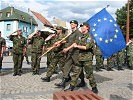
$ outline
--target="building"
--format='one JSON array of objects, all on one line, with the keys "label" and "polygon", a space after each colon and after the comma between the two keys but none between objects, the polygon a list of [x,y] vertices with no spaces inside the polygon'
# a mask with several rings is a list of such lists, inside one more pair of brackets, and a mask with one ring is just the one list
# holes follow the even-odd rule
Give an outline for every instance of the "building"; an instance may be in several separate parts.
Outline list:
[{"label": "building", "polygon": [[23,33],[24,36],[26,37],[30,34],[36,30],[37,30],[37,27],[38,25],[34,18],[27,13],[24,12],[14,8],[15,7],[9,7],[5,8],[1,10],[0,11],[0,30],[2,33],[2,38],[3,36],[6,40],[7,45],[11,47],[13,46],[12,42],[6,37],[8,33],[9,34],[15,32],[18,28],[22,29]]}]

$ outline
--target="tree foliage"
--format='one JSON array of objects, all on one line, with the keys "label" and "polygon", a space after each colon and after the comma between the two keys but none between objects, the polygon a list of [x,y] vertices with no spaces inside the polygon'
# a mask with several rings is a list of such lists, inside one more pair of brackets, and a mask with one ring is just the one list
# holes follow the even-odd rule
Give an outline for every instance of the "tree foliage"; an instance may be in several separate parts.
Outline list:
[{"label": "tree foliage", "polygon": [[[126,30],[127,16],[127,8],[128,4],[126,2],[125,6],[121,7],[123,8],[117,9],[117,10],[115,14],[116,14],[116,20],[118,24],[119,24],[121,29],[122,29],[124,35],[126,35]],[[129,5],[130,11],[129,21],[130,25],[129,23],[130,27],[129,30],[130,30],[129,35],[130,33],[130,37],[133,37],[133,27],[131,27],[132,24],[133,26],[133,0],[130,0],[130,7]]]}]

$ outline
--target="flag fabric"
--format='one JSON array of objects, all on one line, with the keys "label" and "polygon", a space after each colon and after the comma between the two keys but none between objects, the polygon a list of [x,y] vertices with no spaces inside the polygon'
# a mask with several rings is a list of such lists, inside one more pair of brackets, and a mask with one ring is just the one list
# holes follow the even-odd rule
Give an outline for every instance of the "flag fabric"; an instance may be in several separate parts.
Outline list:
[{"label": "flag fabric", "polygon": [[126,47],[126,43],[123,35],[121,30],[114,19],[113,18],[107,11],[105,7],[104,9],[103,9],[97,13],[88,20],[87,21],[87,22],[90,26],[90,33],[93,37],[100,49],[104,58],[106,59],[115,53],[121,50]]}]

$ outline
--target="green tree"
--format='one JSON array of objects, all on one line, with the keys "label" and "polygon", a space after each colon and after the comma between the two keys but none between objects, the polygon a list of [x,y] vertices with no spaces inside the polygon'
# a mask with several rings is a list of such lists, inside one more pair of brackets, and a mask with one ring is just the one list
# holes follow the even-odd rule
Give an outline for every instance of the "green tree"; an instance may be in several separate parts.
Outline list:
[{"label": "green tree", "polygon": [[[126,29],[127,15],[127,4],[126,2],[125,6],[121,7],[123,8],[117,9],[117,10],[115,14],[116,14],[116,20],[118,24],[119,24],[121,29],[122,29],[124,35],[126,35]],[[130,22],[130,29],[129,27],[130,33],[129,31],[130,37],[132,37],[133,39],[133,27],[131,27],[132,24],[133,26],[133,0],[130,0],[130,18],[129,16],[130,20],[129,24]]]}]

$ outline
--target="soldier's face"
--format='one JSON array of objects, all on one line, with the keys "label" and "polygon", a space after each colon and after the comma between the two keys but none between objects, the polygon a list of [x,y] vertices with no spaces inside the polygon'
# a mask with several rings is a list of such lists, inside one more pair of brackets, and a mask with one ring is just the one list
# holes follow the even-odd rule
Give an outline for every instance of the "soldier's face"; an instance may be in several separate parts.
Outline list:
[{"label": "soldier's face", "polygon": [[77,26],[77,24],[73,23],[70,24],[71,28],[71,29],[75,29]]},{"label": "soldier's face", "polygon": [[88,31],[88,27],[84,25],[81,27],[81,32],[83,33],[87,33],[85,32]]},{"label": "soldier's face", "polygon": [[20,35],[22,34],[22,30],[18,30],[17,32],[19,36]]}]

